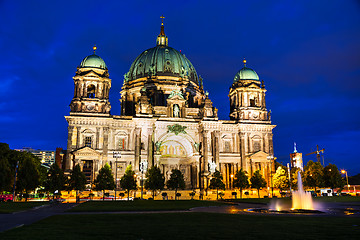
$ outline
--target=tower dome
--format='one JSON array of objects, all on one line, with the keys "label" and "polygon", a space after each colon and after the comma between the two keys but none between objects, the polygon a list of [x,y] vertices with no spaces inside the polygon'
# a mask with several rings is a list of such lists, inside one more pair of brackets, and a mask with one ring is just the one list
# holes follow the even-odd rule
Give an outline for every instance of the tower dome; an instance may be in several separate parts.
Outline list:
[{"label": "tower dome", "polygon": [[254,80],[259,81],[259,77],[258,75],[253,69],[246,67],[246,61],[244,58],[243,64],[244,62],[244,67],[238,71],[234,78],[234,82],[236,82],[240,80]]},{"label": "tower dome", "polygon": [[98,68],[106,70],[107,68],[107,67],[103,59],[97,55],[95,53],[96,49],[97,49],[95,45],[93,48],[94,49],[94,53],[93,54],[88,56],[83,59],[79,67],[82,68]]},{"label": "tower dome", "polygon": [[141,53],[135,60],[132,64],[125,80],[129,81],[144,77],[153,76],[165,76],[185,78],[189,79],[191,81],[197,85],[199,84],[198,76],[194,67],[190,61],[186,58],[184,54],[168,46],[168,39],[164,32],[164,27],[162,22],[160,33],[157,38],[155,47],[146,50]]}]

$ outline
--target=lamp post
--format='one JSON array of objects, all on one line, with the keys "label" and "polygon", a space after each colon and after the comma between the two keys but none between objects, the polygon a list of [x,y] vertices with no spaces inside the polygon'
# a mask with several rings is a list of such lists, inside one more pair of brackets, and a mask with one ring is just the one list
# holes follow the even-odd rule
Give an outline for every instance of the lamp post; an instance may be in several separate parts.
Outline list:
[{"label": "lamp post", "polygon": [[349,189],[350,185],[349,185],[347,171],[345,170],[341,170],[341,173],[346,175],[347,185],[348,189],[348,193],[349,193]]},{"label": "lamp post", "polygon": [[121,152],[113,152],[113,158],[115,158],[115,200],[116,202],[116,197],[118,185],[117,182],[118,184],[117,171],[118,166],[117,163],[118,163],[117,159],[120,158],[121,158]]},{"label": "lamp post", "polygon": [[268,155],[270,156],[267,156],[267,158],[270,162],[270,183],[272,191],[272,193],[271,197],[273,198],[273,189],[274,191],[273,185],[272,170],[272,165],[273,161],[277,159],[277,158],[272,155]]}]

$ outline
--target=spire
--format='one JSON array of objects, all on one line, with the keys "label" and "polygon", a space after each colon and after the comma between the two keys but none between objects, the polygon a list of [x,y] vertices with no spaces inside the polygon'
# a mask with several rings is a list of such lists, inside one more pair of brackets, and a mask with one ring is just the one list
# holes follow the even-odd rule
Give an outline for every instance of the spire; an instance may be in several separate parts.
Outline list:
[{"label": "spire", "polygon": [[168,39],[166,35],[165,36],[164,27],[163,21],[165,17],[163,16],[160,17],[162,20],[160,33],[157,38],[157,46],[168,46]]},{"label": "spire", "polygon": [[244,62],[244,67],[246,67],[246,62],[247,62],[245,58],[244,57],[243,64]]},{"label": "spire", "polygon": [[294,142],[294,153],[297,153],[296,142]]},{"label": "spire", "polygon": [[95,55],[97,48],[95,43],[93,47],[94,55]]},{"label": "spire", "polygon": [[160,17],[162,21],[161,25],[161,29],[160,34],[161,36],[165,36],[164,30],[164,26],[163,21],[165,17],[163,16]]}]

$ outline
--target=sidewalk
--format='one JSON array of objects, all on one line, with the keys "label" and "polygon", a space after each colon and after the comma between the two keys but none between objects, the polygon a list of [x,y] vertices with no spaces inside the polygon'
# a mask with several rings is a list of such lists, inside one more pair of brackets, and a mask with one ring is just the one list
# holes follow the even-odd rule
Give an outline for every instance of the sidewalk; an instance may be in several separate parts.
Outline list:
[{"label": "sidewalk", "polygon": [[0,214],[0,232],[2,232],[13,228],[31,224],[40,220],[51,216],[60,214],[69,209],[75,206],[77,204],[49,204],[49,205],[42,207],[25,211],[18,212],[7,214]]}]

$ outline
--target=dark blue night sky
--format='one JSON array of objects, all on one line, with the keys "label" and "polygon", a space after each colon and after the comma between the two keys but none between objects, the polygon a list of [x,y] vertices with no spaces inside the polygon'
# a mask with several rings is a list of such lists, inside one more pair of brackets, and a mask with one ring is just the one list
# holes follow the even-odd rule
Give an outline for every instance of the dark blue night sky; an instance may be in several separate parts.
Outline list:
[{"label": "dark blue night sky", "polygon": [[[325,150],[325,163],[333,163],[353,175],[360,172],[360,159],[358,151],[360,142],[360,1],[304,1],[267,1],[127,1],[56,1],[23,1],[1,0],[0,6],[0,142],[9,143],[11,148],[31,147],[36,149],[53,150],[57,147],[66,148],[67,136],[67,124],[64,116],[69,114],[69,104],[73,96],[73,76],[82,59],[92,53],[92,47],[95,43],[98,48],[97,54],[106,61],[112,81],[110,99],[114,116],[120,114],[119,92],[123,82],[123,74],[129,70],[131,64],[142,51],[155,46],[156,37],[160,32],[161,15],[165,16],[165,32],[169,38],[169,46],[182,51],[204,79],[204,87],[208,90],[221,119],[228,119],[229,109],[228,91],[234,76],[241,67],[243,58],[247,58],[247,66],[254,69],[265,83],[267,90],[267,107],[272,110],[272,122],[278,126],[274,129],[274,141],[275,155],[279,161],[285,163],[289,161],[289,153],[293,151],[293,142],[297,142],[298,150],[304,154],[315,150],[317,144]],[[315,155],[304,157],[305,162],[316,159]]]}]

